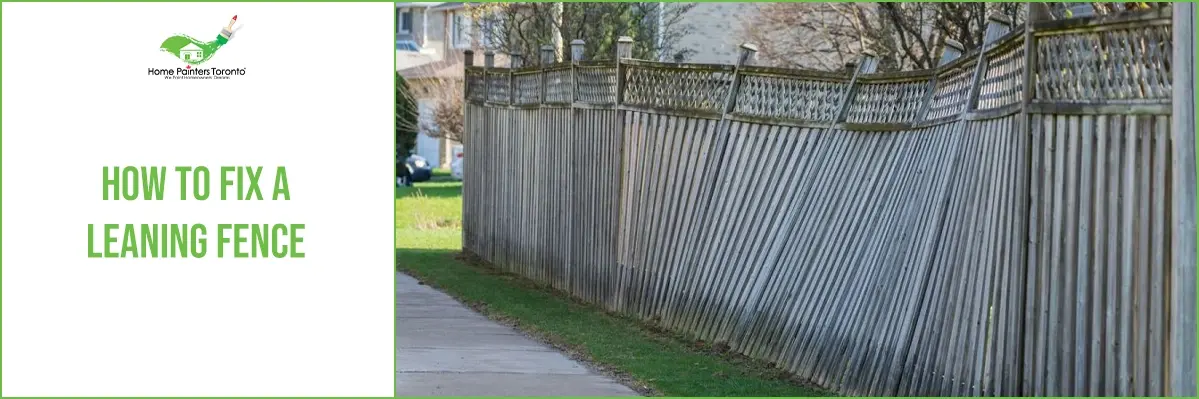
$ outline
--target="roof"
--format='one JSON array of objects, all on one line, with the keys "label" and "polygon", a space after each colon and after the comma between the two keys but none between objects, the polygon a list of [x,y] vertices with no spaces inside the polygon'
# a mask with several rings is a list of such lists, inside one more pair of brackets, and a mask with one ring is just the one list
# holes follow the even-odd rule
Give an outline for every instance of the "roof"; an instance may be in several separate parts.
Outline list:
[{"label": "roof", "polygon": [[396,8],[425,8],[436,7],[445,3],[439,2],[398,2],[394,3]]},{"label": "roof", "polygon": [[459,78],[463,77],[463,67],[462,62],[463,56],[460,51],[454,51],[446,54],[444,59],[429,62],[415,66],[398,70],[397,72],[406,79],[411,80],[434,78]]},{"label": "roof", "polygon": [[194,43],[190,43],[182,48],[181,47],[181,51],[188,51],[203,50]]},{"label": "roof", "polygon": [[429,8],[432,10],[450,10],[463,8],[467,3],[465,2],[445,2],[435,6]]}]

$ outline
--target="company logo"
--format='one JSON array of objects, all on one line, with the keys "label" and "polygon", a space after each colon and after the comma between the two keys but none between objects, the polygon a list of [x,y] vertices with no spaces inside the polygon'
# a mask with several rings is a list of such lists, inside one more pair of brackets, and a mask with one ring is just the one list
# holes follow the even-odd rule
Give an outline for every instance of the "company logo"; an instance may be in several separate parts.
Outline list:
[{"label": "company logo", "polygon": [[149,68],[147,73],[151,76],[159,76],[169,79],[228,79],[234,76],[245,76],[245,68],[202,68],[198,66],[205,63],[213,58],[221,48],[230,42],[235,32],[234,26],[237,22],[236,14],[221,31],[213,41],[203,41],[184,34],[173,35],[164,40],[160,46],[160,50],[175,57],[179,60],[184,62],[185,66],[173,68]]}]

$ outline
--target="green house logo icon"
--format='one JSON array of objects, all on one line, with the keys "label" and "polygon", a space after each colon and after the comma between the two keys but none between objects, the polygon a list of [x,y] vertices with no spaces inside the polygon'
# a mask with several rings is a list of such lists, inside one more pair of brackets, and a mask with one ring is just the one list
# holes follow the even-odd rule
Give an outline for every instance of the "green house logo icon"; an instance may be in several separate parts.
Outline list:
[{"label": "green house logo icon", "polygon": [[233,35],[233,27],[237,20],[236,14],[213,41],[202,41],[187,35],[179,34],[166,38],[160,47],[161,51],[167,52],[189,65],[199,65],[211,59],[221,47],[228,43]]}]

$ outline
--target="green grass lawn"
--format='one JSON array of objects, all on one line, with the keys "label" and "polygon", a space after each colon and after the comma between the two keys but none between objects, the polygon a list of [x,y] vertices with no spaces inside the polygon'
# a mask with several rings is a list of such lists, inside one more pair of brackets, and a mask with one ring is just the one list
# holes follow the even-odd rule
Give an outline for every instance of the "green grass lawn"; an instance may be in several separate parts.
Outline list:
[{"label": "green grass lawn", "polygon": [[784,373],[763,363],[713,351],[709,346],[659,332],[635,320],[608,313],[599,308],[571,300],[560,293],[513,275],[499,272],[486,266],[462,260],[461,252],[461,183],[448,178],[444,172],[435,174],[433,181],[414,184],[411,188],[396,188],[396,228],[397,268],[449,294],[497,319],[503,320],[607,369],[658,394],[669,396],[828,396],[825,392],[805,387],[788,380]]}]

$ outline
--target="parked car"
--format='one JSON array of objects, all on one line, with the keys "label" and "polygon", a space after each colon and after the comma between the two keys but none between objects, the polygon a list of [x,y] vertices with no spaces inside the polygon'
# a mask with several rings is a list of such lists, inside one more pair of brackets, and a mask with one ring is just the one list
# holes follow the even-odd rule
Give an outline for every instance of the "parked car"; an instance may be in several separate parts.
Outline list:
[{"label": "parked car", "polygon": [[432,168],[429,164],[426,159],[418,155],[411,155],[406,160],[405,164],[408,168],[411,178],[411,182],[422,182],[430,180],[432,176]]},{"label": "parked car", "polygon": [[463,180],[463,171],[464,153],[461,145],[458,145],[453,148],[454,159],[451,164],[451,175],[454,179],[459,180]]}]

